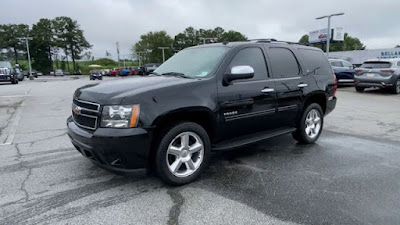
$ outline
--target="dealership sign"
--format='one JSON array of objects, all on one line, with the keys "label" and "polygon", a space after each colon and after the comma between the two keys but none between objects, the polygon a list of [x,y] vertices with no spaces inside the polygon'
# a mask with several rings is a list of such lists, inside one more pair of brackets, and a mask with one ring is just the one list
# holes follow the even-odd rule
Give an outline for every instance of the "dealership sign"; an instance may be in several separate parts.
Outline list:
[{"label": "dealership sign", "polygon": [[[324,29],[316,30],[309,33],[309,43],[313,44],[314,43],[323,43],[327,42],[328,36],[328,29],[326,28]],[[342,27],[336,27],[338,28],[331,29],[331,35],[330,40],[333,41],[344,41],[344,28]]]}]

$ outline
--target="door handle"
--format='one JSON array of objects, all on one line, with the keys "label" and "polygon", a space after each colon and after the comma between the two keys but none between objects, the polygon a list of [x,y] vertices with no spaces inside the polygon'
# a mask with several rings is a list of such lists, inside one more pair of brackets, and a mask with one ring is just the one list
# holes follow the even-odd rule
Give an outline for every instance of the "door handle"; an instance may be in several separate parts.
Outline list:
[{"label": "door handle", "polygon": [[302,83],[297,86],[300,88],[304,88],[308,86],[308,84],[304,83]]},{"label": "door handle", "polygon": [[260,91],[263,93],[270,93],[276,91],[272,88],[264,88],[264,89]]}]

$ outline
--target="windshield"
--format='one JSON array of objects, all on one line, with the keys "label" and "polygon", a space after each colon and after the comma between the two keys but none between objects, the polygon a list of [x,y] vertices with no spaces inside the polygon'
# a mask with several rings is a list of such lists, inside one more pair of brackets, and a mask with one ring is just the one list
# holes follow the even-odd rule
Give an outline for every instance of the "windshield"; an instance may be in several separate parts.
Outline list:
[{"label": "windshield", "polygon": [[0,61],[0,67],[5,68],[11,68],[12,67],[10,62],[6,61]]},{"label": "windshield", "polygon": [[164,63],[154,71],[154,73],[161,74],[172,73],[170,72],[184,74],[185,76],[194,78],[199,77],[204,77],[214,70],[216,66],[222,58],[228,48],[224,47],[204,47],[200,48],[194,48],[183,50],[179,52]]},{"label": "windshield", "polygon": [[389,68],[391,67],[391,63],[389,62],[385,62],[379,61],[381,62],[366,62],[361,65],[360,68]]}]

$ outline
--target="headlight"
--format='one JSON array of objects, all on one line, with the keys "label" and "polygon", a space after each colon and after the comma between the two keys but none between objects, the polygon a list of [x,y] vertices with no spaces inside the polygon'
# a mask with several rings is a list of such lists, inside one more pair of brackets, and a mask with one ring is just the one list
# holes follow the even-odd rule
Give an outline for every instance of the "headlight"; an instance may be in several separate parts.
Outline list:
[{"label": "headlight", "polygon": [[103,108],[101,120],[101,127],[119,128],[123,128],[136,127],[138,124],[140,109],[139,105],[116,105],[114,106],[104,106]]}]

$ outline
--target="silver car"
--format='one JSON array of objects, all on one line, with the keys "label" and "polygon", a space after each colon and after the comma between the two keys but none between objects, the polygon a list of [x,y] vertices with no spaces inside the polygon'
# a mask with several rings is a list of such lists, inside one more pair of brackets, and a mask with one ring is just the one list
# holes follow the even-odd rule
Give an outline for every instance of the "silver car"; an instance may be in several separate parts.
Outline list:
[{"label": "silver car", "polygon": [[374,87],[384,89],[388,89],[394,94],[400,94],[400,59],[384,59],[378,60],[370,60],[363,63],[360,67],[355,69],[354,81],[357,92],[362,92],[366,88]]},{"label": "silver car", "polygon": [[62,70],[58,69],[56,71],[55,69],[54,76],[64,76],[64,72]]}]

